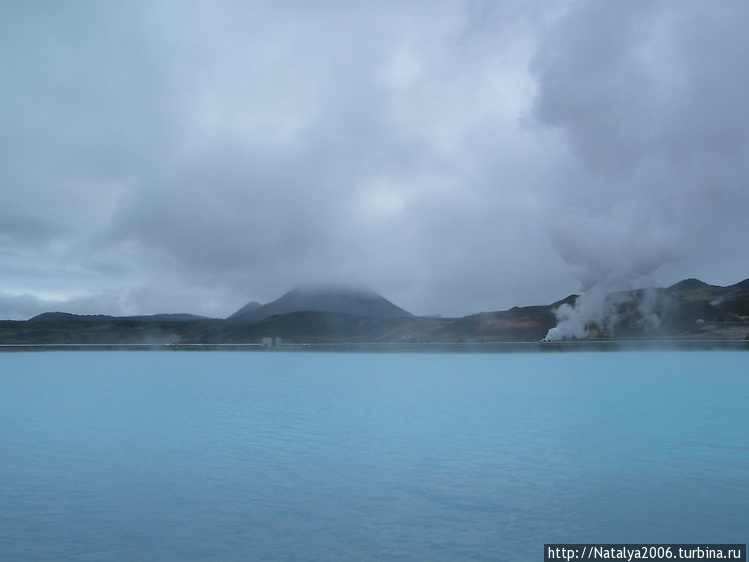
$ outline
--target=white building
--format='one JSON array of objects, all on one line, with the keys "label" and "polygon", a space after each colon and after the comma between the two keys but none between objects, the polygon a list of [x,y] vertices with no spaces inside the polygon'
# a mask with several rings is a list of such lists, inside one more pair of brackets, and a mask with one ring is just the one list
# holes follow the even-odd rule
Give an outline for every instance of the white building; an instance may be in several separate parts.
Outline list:
[{"label": "white building", "polygon": [[262,347],[267,349],[274,348],[278,348],[282,347],[282,337],[262,337]]}]

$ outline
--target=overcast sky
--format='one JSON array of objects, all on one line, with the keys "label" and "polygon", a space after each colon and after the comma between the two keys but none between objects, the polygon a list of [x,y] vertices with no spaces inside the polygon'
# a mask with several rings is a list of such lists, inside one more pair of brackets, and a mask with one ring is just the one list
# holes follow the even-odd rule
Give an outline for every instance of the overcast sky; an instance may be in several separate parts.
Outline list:
[{"label": "overcast sky", "polygon": [[251,300],[270,302],[296,285],[362,284],[415,314],[458,315],[552,302],[597,285],[619,289],[671,284],[689,276],[724,286],[749,278],[749,3],[741,1],[404,1],[68,1],[0,0],[0,318],[24,319],[47,310],[112,314],[186,312],[224,318]]}]

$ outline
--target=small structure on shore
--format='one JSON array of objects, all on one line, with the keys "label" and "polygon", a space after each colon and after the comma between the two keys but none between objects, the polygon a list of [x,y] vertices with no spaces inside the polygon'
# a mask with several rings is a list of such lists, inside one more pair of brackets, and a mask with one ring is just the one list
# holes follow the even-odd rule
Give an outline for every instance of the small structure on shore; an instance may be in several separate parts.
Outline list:
[{"label": "small structure on shore", "polygon": [[588,334],[587,339],[591,340],[596,339],[607,339],[611,338],[611,334],[605,326],[602,328],[595,324],[589,324],[585,327]]},{"label": "small structure on shore", "polygon": [[269,349],[278,348],[282,347],[283,343],[282,338],[277,336],[275,337],[263,337],[261,341],[262,347],[265,349]]}]

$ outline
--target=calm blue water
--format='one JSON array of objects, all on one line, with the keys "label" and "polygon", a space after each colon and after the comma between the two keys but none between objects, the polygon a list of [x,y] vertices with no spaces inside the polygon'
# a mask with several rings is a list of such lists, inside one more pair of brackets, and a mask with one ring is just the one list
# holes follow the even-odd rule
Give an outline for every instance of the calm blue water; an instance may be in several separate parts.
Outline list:
[{"label": "calm blue water", "polygon": [[740,352],[663,352],[453,355],[137,352],[0,353],[0,559],[9,560],[541,560],[544,542],[746,543],[749,524],[749,354]]}]

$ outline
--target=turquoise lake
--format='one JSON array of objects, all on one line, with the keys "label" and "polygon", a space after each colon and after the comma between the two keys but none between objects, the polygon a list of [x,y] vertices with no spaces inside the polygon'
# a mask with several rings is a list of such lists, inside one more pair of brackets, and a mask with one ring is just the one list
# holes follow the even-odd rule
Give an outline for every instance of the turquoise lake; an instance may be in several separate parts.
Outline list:
[{"label": "turquoise lake", "polygon": [[0,560],[542,560],[544,543],[747,543],[749,514],[749,353],[678,351],[475,354],[160,352],[53,352],[0,354]]}]

